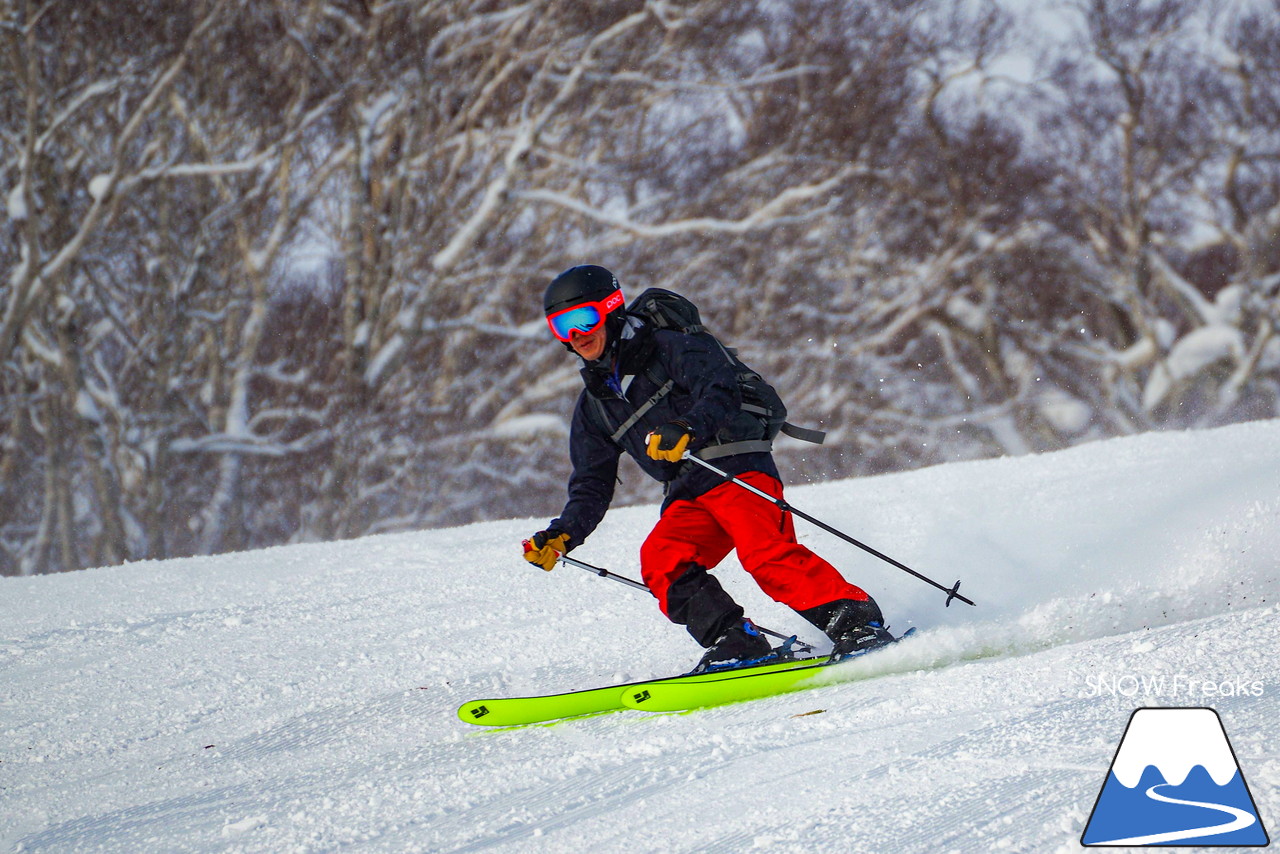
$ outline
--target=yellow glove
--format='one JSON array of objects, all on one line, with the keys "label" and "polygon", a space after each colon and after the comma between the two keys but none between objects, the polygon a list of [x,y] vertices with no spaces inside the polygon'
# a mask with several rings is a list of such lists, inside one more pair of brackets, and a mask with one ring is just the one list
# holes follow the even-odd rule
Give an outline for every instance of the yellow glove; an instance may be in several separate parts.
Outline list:
[{"label": "yellow glove", "polygon": [[525,559],[547,571],[551,571],[555,566],[560,556],[568,551],[568,546],[570,535],[555,529],[548,529],[535,534],[529,539],[523,541]]},{"label": "yellow glove", "polygon": [[649,457],[656,460],[672,462],[680,462],[690,442],[693,437],[689,425],[681,421],[674,421],[665,424],[648,434],[646,452]]}]

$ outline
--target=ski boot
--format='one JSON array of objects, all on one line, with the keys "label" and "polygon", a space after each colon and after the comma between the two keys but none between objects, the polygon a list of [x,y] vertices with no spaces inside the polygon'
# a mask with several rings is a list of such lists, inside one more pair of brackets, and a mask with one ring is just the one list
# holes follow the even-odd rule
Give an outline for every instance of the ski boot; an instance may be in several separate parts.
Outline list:
[{"label": "ski boot", "polygon": [[885,628],[882,613],[873,599],[862,600],[842,599],[799,612],[804,618],[822,630],[834,642],[831,657],[834,660],[880,647],[894,642],[895,638]]},{"label": "ski boot", "polygon": [[894,636],[878,622],[871,622],[864,626],[855,627],[845,632],[833,641],[832,659],[841,658],[891,644],[895,642]]},{"label": "ski boot", "polygon": [[749,619],[744,619],[732,626],[707,649],[692,673],[701,673],[711,669],[727,667],[735,663],[743,663],[753,661],[767,656],[773,651],[770,643]]}]

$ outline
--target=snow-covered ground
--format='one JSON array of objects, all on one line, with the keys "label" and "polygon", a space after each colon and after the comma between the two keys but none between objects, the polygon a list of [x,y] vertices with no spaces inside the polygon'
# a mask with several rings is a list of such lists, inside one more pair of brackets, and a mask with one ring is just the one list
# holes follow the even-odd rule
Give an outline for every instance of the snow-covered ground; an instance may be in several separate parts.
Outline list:
[{"label": "snow-covered ground", "polygon": [[[461,528],[0,581],[0,849],[24,851],[772,851],[821,852],[1074,851],[1132,710],[1140,706],[1211,706],[1219,712],[1268,831],[1275,837],[1280,821],[1280,567],[1280,421],[1094,443],[1056,454],[961,464],[789,490],[792,502],[945,583],[958,579],[979,606],[942,608],[943,594],[801,522],[801,537],[879,597],[896,631],[918,625],[918,638],[881,654],[879,678],[686,714],[625,712],[545,726],[492,731],[462,724],[453,712],[464,699],[554,691],[667,674],[692,664],[699,652],[682,630],[663,621],[648,595],[569,567],[544,574],[519,558],[519,541],[546,520],[499,521]],[[656,512],[647,507],[615,511],[576,556],[635,577],[637,549]],[[759,623],[819,640],[795,615],[761,597],[731,558],[719,572]]]}]

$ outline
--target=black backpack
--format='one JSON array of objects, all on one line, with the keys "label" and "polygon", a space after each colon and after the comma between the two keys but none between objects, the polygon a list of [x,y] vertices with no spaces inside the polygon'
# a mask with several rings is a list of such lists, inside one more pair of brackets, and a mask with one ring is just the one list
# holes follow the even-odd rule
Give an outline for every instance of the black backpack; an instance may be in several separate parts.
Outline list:
[{"label": "black backpack", "polygon": [[[743,403],[742,411],[760,422],[761,438],[712,444],[696,454],[704,460],[736,454],[772,450],[772,440],[780,433],[820,445],[826,436],[824,432],[795,426],[786,421],[787,410],[776,390],[758,373],[742,362],[733,348],[727,347],[708,331],[702,323],[697,307],[685,297],[661,288],[648,288],[625,308],[628,314],[638,317],[656,329],[670,329],[698,338],[720,349],[734,366]],[[647,372],[660,389],[613,433],[611,437],[615,443],[654,405],[674,388],[674,381],[667,377],[659,364],[655,363]]]}]

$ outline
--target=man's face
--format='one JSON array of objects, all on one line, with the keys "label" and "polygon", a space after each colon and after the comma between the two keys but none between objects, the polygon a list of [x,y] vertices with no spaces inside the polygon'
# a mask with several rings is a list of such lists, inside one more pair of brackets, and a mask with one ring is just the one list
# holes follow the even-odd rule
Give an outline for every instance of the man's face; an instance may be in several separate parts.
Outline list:
[{"label": "man's face", "polygon": [[575,352],[584,359],[592,361],[600,358],[604,351],[606,342],[606,325],[602,324],[593,332],[586,335],[572,333],[570,343]]}]

